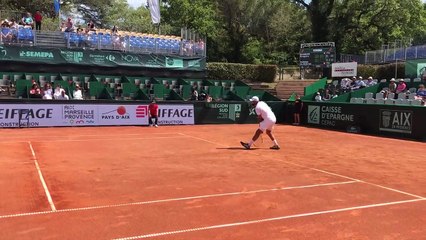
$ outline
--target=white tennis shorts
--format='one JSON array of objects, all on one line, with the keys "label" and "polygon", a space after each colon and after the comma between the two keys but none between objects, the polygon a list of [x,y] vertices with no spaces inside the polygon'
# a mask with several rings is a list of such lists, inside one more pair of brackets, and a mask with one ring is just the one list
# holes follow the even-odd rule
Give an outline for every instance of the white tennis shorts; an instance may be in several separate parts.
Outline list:
[{"label": "white tennis shorts", "polygon": [[259,123],[259,129],[263,132],[265,132],[265,130],[272,130],[275,124],[275,121],[270,120],[268,119],[264,119],[263,121]]}]

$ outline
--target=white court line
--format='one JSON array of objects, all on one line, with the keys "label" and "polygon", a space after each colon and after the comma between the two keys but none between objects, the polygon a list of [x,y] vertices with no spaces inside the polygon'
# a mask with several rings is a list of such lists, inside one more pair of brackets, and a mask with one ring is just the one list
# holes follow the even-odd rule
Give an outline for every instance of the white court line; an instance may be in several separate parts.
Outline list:
[{"label": "white court line", "polygon": [[[168,133],[151,133],[127,134],[105,134],[87,135],[73,135],[71,136],[76,138],[81,137],[102,137],[109,136],[107,137],[122,136],[133,136],[152,135],[162,135],[169,134],[171,135],[176,134],[180,134],[178,133],[172,133],[166,132]],[[17,138],[29,138],[34,137],[38,138],[41,136],[39,135],[26,135],[24,136],[2,136],[2,138],[12,138],[10,139]]]},{"label": "white court line", "polygon": [[36,157],[36,155],[32,145],[31,142],[28,142],[30,148],[32,153],[33,158],[38,174],[43,187],[48,201],[52,211],[56,211],[56,208],[54,204],[49,191],[47,187],[46,183],[44,179]]},{"label": "white court line", "polygon": [[357,210],[395,205],[422,201],[426,200],[426,199],[415,199],[411,200],[399,201],[358,206],[322,211],[299,214],[290,215],[271,218],[266,218],[262,219],[239,222],[217,225],[208,226],[196,228],[186,229],[166,232],[162,232],[143,235],[120,238],[113,239],[116,240],[130,240],[135,239],[150,238],[168,235],[173,235],[183,233],[202,231],[214,229],[226,228],[239,226],[253,224],[276,221],[295,218],[327,214],[334,213]]},{"label": "white court line", "polygon": [[[170,136],[166,137],[156,137],[136,138],[100,138],[80,139],[72,139],[66,140],[68,139],[52,140],[34,140],[31,142],[41,142],[39,143],[48,142],[75,142],[94,141],[99,141],[106,140],[104,141],[117,140],[146,140],[165,139],[183,138],[186,136]],[[27,143],[27,141],[0,141],[0,143]]]},{"label": "white court line", "polygon": [[[57,210],[56,213],[65,212],[84,211],[89,210],[100,209],[129,206],[144,205],[159,203],[173,202],[180,201],[186,201],[188,200],[203,199],[220,197],[231,196],[246,195],[248,194],[259,193],[288,190],[309,188],[329,186],[349,184],[358,182],[356,181],[349,181],[345,182],[337,182],[320,184],[297,186],[287,187],[268,189],[256,190],[240,192],[234,192],[204,195],[176,198],[156,200],[128,203],[108,205],[77,208]],[[34,212],[14,214],[0,216],[0,219],[26,216],[39,215],[50,214],[55,212],[49,211],[44,211],[40,212]]]},{"label": "white court line", "polygon": [[[380,188],[395,192],[413,197],[415,197],[419,199],[425,199],[425,197],[413,194],[403,191],[373,183],[367,182],[363,180],[358,179],[327,171],[315,168],[313,168],[299,164],[294,163],[283,160],[279,160],[281,161],[288,164],[320,172],[331,175],[336,176],[350,180],[361,182],[370,185]],[[225,147],[229,147],[229,146],[218,143],[201,138],[181,133],[178,134],[185,136],[186,136],[203,141],[209,143]],[[255,155],[260,156],[260,155],[256,153],[251,151],[247,151],[247,152]]]}]

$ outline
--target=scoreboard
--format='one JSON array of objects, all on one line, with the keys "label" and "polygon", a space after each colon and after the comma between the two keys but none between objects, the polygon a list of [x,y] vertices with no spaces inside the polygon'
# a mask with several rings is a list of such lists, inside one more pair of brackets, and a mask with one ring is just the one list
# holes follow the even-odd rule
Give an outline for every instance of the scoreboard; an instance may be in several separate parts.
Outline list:
[{"label": "scoreboard", "polygon": [[300,51],[300,67],[316,67],[327,68],[331,67],[331,64],[335,62],[336,58],[336,51],[334,43],[313,43],[309,44],[302,44]]}]

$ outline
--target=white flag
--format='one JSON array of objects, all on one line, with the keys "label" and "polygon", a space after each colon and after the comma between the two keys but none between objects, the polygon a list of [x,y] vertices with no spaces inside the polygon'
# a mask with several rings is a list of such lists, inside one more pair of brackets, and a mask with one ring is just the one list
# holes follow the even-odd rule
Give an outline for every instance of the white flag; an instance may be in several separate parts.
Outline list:
[{"label": "white flag", "polygon": [[155,24],[159,24],[160,22],[160,9],[159,0],[148,0],[148,4],[150,11],[152,22]]}]

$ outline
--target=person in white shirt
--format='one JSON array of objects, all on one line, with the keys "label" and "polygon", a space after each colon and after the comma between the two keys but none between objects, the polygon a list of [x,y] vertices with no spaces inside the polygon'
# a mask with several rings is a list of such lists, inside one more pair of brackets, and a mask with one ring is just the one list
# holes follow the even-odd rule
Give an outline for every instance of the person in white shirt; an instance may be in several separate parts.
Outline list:
[{"label": "person in white shirt", "polygon": [[83,97],[82,92],[79,86],[77,85],[75,90],[73,92],[73,99],[78,100],[83,100]]},{"label": "person in white shirt", "polygon": [[269,106],[264,102],[259,100],[258,96],[254,96],[249,100],[254,108],[255,106],[255,111],[258,116],[259,123],[259,127],[256,131],[252,139],[248,143],[244,142],[240,142],[242,146],[246,149],[250,149],[254,142],[265,132],[270,138],[274,144],[270,149],[280,150],[280,147],[272,132],[274,126],[276,122],[276,117]]},{"label": "person in white shirt", "polygon": [[64,90],[62,90],[61,93],[61,95],[60,95],[55,99],[60,100],[69,100],[69,97],[70,96],[66,95]]}]

